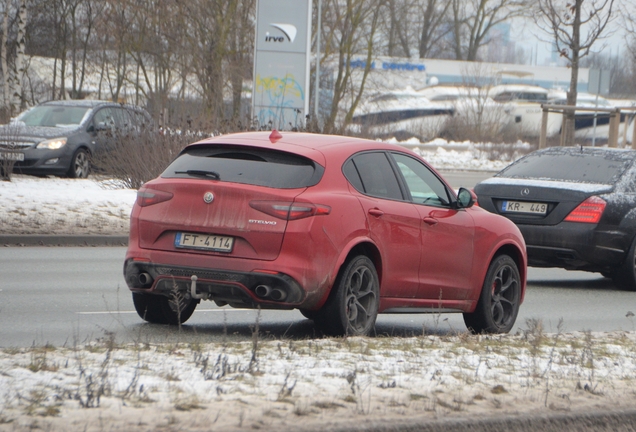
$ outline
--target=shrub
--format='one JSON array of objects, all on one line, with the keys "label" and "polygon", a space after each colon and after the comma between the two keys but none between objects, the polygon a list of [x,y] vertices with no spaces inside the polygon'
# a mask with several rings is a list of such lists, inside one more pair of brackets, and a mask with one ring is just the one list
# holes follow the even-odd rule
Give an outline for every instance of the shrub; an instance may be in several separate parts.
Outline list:
[{"label": "shrub", "polygon": [[[0,153],[7,155],[15,154],[19,150],[16,143],[18,135],[18,126],[15,124],[8,124],[0,128]],[[0,180],[11,181],[11,174],[16,161],[5,156],[6,157],[0,157]]]},{"label": "shrub", "polygon": [[132,133],[113,139],[111,148],[93,156],[92,164],[97,172],[117,180],[119,186],[128,188],[137,189],[146,182],[157,177],[185,146],[193,142],[203,139],[206,135],[199,133],[176,131],[164,131],[148,128],[143,130]]}]

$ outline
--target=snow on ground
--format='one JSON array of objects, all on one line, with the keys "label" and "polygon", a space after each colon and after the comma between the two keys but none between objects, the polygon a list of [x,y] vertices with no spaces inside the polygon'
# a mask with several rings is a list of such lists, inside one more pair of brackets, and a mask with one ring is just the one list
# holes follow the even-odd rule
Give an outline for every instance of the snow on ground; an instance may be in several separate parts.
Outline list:
[{"label": "snow on ground", "polygon": [[1,234],[98,234],[102,235],[127,233],[131,209],[136,197],[136,191],[109,187],[109,183],[92,179],[73,179],[43,178],[20,175],[13,175],[11,182],[0,182],[0,218]]},{"label": "snow on ground", "polygon": [[121,346],[107,337],[80,348],[43,347],[0,351],[0,431],[32,430],[63,431],[248,430],[302,431],[307,430],[353,430],[374,424],[395,426],[407,422],[460,418],[479,418],[519,414],[536,415],[633,409],[636,404],[636,333],[593,334],[543,334],[536,328],[516,336],[439,336],[294,340],[257,340],[253,342],[205,344],[149,344],[142,342]]},{"label": "snow on ground", "polygon": [[[37,346],[27,349],[0,348],[0,431],[44,430],[54,431],[253,430],[351,430],[373,424],[396,425],[405,422],[506,415],[615,410],[636,407],[636,332],[543,334],[540,323],[528,323],[529,329],[517,335],[473,336],[464,333],[452,336],[393,337],[295,340],[257,337],[251,342],[208,343],[203,335],[199,343],[149,344],[144,338],[142,325],[138,343],[121,345],[109,336],[78,347]],[[72,180],[15,176],[12,182],[0,182],[0,224],[2,234],[126,234],[128,227],[128,216],[136,195],[134,190],[113,189],[111,182],[96,179]],[[487,145],[435,141],[430,143],[408,142],[400,144],[414,149],[437,168],[498,171],[527,149],[522,143],[503,150]]]}]

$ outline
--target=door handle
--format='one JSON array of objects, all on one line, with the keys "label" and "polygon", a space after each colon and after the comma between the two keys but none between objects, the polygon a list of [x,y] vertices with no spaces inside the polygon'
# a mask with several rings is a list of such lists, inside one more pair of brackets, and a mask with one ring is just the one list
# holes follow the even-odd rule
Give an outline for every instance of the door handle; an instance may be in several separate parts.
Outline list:
[{"label": "door handle", "polygon": [[437,219],[429,217],[424,217],[426,218],[423,218],[424,223],[425,223],[430,226],[433,226],[437,224],[438,223]]},{"label": "door handle", "polygon": [[368,210],[368,213],[374,216],[379,217],[385,214],[384,213],[382,210],[375,208],[373,208]]}]

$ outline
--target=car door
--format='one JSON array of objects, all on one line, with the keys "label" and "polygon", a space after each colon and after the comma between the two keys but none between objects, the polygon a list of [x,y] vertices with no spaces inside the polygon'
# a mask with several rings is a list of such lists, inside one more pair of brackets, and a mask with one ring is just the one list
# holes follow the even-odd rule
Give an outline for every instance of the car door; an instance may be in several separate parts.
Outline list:
[{"label": "car door", "polygon": [[116,113],[113,107],[102,107],[95,112],[92,122],[93,143],[95,146],[95,151],[99,153],[100,152],[108,151],[113,149],[115,145],[117,137],[116,122]]},{"label": "car door", "polygon": [[437,175],[418,159],[399,152],[392,152],[391,154],[408,190],[409,195],[419,215],[422,241],[419,270],[420,287],[417,294],[418,299],[465,300],[470,294],[470,279],[473,262],[475,229],[473,219],[465,209],[453,209],[451,205],[451,195],[447,187]]},{"label": "car door", "polygon": [[381,297],[413,298],[417,295],[419,284],[419,272],[421,235],[419,214],[412,203],[405,199],[405,193],[400,184],[396,173],[385,152],[366,152],[357,154],[344,165],[345,175],[359,193],[358,198],[366,214],[370,236],[380,250],[382,261],[382,274]]}]

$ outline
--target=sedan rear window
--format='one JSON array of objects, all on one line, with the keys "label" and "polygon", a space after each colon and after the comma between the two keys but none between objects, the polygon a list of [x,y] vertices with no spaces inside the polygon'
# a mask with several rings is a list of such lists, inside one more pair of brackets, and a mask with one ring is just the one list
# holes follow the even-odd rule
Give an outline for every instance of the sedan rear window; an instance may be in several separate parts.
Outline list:
[{"label": "sedan rear window", "polygon": [[230,146],[220,146],[197,146],[185,149],[167,168],[162,174],[162,178],[198,178],[206,180],[214,180],[284,189],[299,188],[313,186],[319,182],[324,171],[323,167],[311,160],[302,156],[285,152],[248,147]]},{"label": "sedan rear window", "polygon": [[621,176],[634,160],[634,154],[630,152],[608,151],[585,149],[576,150],[570,149],[557,149],[544,152],[536,152],[525,157],[507,168],[497,175],[498,177],[542,179],[603,184],[615,184]]}]

